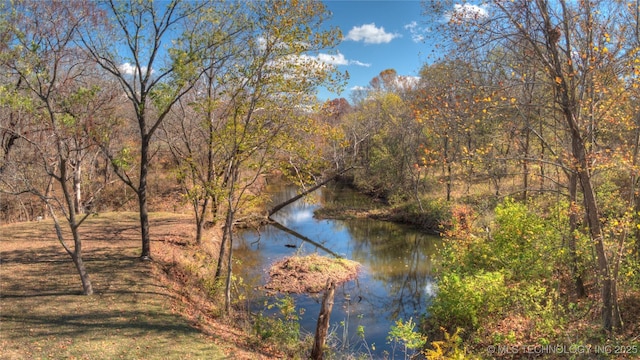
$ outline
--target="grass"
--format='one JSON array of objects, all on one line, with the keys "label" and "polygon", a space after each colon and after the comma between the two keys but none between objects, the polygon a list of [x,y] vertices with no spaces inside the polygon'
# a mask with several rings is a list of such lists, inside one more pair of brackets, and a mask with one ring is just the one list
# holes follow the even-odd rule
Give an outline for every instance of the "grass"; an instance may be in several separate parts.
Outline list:
[{"label": "grass", "polygon": [[156,212],[151,217],[152,252],[155,262],[143,262],[138,260],[140,245],[137,213],[110,213],[89,218],[82,227],[84,258],[96,293],[92,296],[82,296],[79,277],[70,259],[55,237],[51,221],[20,223],[0,226],[0,351],[3,359],[229,359],[246,359],[269,358],[249,347],[247,337],[232,326],[215,320],[195,311],[182,293],[175,291],[176,285],[168,284],[162,270],[191,240],[191,216]]},{"label": "grass", "polygon": [[360,264],[354,261],[346,259],[334,259],[314,254],[306,256],[292,256],[277,262],[272,266],[269,272],[270,278],[269,283],[265,286],[267,289],[289,293],[315,293],[323,291],[327,284],[329,278],[337,284],[350,280],[356,277]]}]

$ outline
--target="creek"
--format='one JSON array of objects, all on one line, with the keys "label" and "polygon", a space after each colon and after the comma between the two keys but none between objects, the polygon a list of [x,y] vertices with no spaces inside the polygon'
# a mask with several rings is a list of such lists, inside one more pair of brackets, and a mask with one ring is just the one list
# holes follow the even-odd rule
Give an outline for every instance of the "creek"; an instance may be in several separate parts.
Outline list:
[{"label": "creek", "polygon": [[[348,188],[331,184],[285,207],[272,216],[276,221],[321,245],[316,246],[271,225],[264,226],[257,231],[243,230],[236,236],[234,250],[235,258],[240,259],[239,263],[234,265],[234,272],[241,277],[248,294],[246,300],[249,308],[255,311],[263,311],[265,302],[273,302],[273,298],[260,289],[268,280],[268,268],[275,262],[289,256],[316,253],[325,256],[335,254],[358,262],[362,265],[358,277],[337,287],[330,322],[331,342],[334,350],[344,354],[371,353],[373,358],[377,359],[394,353],[394,344],[388,342],[387,337],[392,325],[399,319],[406,321],[412,318],[416,323],[424,313],[434,290],[434,282],[432,276],[432,262],[437,252],[437,247],[441,242],[440,238],[408,226],[366,218],[344,220],[320,219],[314,218],[314,211],[323,205],[331,204],[346,208],[371,199]],[[322,296],[318,294],[293,295],[297,309],[304,309],[299,319],[302,333],[314,334]],[[296,195],[298,188],[290,186],[271,186],[272,204],[278,204]],[[402,359],[404,355],[399,345],[395,347],[395,356]],[[364,342],[358,332],[358,328],[364,331]]]}]

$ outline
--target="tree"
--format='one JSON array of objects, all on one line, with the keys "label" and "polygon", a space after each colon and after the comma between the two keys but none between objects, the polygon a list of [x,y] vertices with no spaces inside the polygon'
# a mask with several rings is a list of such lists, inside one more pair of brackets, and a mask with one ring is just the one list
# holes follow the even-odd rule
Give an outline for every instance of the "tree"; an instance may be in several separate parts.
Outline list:
[{"label": "tree", "polygon": [[180,99],[172,110],[172,116],[162,126],[163,134],[172,155],[178,166],[178,179],[184,191],[184,196],[193,207],[196,224],[196,243],[201,244],[205,222],[210,210],[212,223],[216,223],[221,205],[221,193],[224,170],[224,160],[223,147],[218,134],[224,130],[225,121],[232,109],[231,100],[237,95],[229,92],[226,73],[244,48],[241,42],[243,32],[247,30],[247,24],[239,4],[232,4],[212,12],[203,12],[194,23],[192,42],[208,44],[205,51],[201,53],[203,70],[199,78],[191,90]]},{"label": "tree", "polygon": [[[100,89],[91,85],[91,66],[73,42],[78,37],[77,28],[86,22],[97,23],[96,10],[90,4],[63,2],[39,2],[26,1],[15,3],[10,12],[5,12],[3,22],[11,39],[7,42],[8,48],[2,58],[2,66],[16,80],[15,84],[2,84],[0,90],[3,94],[2,106],[8,108],[12,114],[20,112],[25,118],[19,129],[16,121],[10,121],[8,128],[3,125],[2,131],[10,136],[5,148],[6,170],[0,173],[4,190],[15,194],[30,193],[42,200],[53,219],[58,240],[72,259],[81,279],[84,294],[91,295],[94,291],[83,259],[82,244],[79,228],[89,214],[81,215],[81,189],[79,175],[87,152],[92,148],[91,137],[92,118],[97,115],[104,103],[100,99]],[[15,145],[28,149],[32,154],[19,158],[8,159],[9,149]],[[65,218],[73,239],[73,245],[69,244],[63,233],[59,213]],[[92,104],[88,108],[81,104]],[[91,189],[96,193],[100,189]]]},{"label": "tree", "polygon": [[339,33],[336,29],[320,30],[328,12],[322,3],[311,1],[246,2],[244,13],[250,15],[246,22],[250,25],[241,39],[245,49],[234,61],[225,75],[226,91],[225,106],[230,106],[223,125],[216,134],[216,142],[222,149],[223,161],[220,168],[224,169],[222,185],[225,202],[225,224],[216,274],[216,278],[221,278],[226,264],[226,310],[230,312],[231,298],[230,289],[232,270],[233,231],[237,214],[255,197],[249,191],[259,177],[278,165],[274,160],[275,152],[309,144],[299,144],[296,135],[303,131],[310,118],[307,106],[313,104],[316,86],[339,82],[340,78],[334,68],[320,63],[309,55],[322,49],[330,48],[338,41]]},{"label": "tree", "polygon": [[184,30],[199,11],[210,11],[202,3],[174,0],[167,3],[144,0],[135,2],[108,0],[103,5],[110,17],[110,25],[101,28],[83,27],[81,41],[88,54],[105,72],[119,83],[131,106],[134,121],[139,131],[138,165],[139,169],[137,180],[129,173],[129,160],[121,157],[130,154],[129,148],[121,148],[117,151],[104,148],[116,173],[137,195],[140,217],[142,246],[141,259],[150,260],[151,256],[148,209],[148,181],[149,167],[152,160],[152,142],[156,132],[177,101],[193,87],[203,69],[200,54],[210,44],[192,42],[194,33]]}]

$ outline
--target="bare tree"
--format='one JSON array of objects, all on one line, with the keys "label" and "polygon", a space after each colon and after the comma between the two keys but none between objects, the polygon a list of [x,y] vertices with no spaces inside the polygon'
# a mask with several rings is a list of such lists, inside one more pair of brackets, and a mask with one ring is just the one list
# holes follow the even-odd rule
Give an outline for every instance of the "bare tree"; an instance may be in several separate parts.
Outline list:
[{"label": "bare tree", "polygon": [[130,104],[134,115],[132,120],[136,123],[139,131],[138,173],[137,180],[129,171],[128,162],[118,156],[131,153],[126,149],[105,149],[119,178],[137,194],[139,208],[142,246],[141,259],[151,260],[148,205],[148,181],[149,167],[152,160],[152,143],[155,133],[178,100],[192,88],[202,70],[200,52],[209,44],[203,43],[195,44],[192,39],[193,32],[185,31],[194,16],[203,9],[204,3],[198,2],[175,0],[168,2],[141,1],[136,2],[109,0],[102,4],[110,21],[109,26],[98,29],[86,27],[82,31],[82,42],[89,56],[120,84],[123,92]]},{"label": "bare tree", "polygon": [[[89,214],[80,215],[81,198],[78,174],[85,159],[85,155],[92,147],[89,134],[90,120],[99,110],[99,89],[92,86],[90,70],[92,66],[73,43],[77,36],[77,27],[86,22],[95,23],[97,19],[91,4],[62,1],[47,2],[21,1],[15,3],[12,11],[5,14],[11,39],[8,43],[7,56],[3,58],[2,65],[17,81],[8,94],[13,100],[3,103],[13,112],[22,111],[26,118],[21,127],[16,127],[14,122],[2,128],[3,133],[9,136],[6,146],[5,158],[9,153],[9,146],[19,146],[29,151],[29,155],[19,158],[15,157],[4,163],[9,169],[0,173],[4,191],[15,194],[32,193],[42,200],[53,219],[58,240],[72,259],[81,278],[84,294],[92,295],[93,288],[83,260],[82,245],[79,228]],[[60,214],[64,217],[73,238],[73,246],[68,242],[63,233]],[[92,103],[88,108],[82,108],[81,104]]]}]

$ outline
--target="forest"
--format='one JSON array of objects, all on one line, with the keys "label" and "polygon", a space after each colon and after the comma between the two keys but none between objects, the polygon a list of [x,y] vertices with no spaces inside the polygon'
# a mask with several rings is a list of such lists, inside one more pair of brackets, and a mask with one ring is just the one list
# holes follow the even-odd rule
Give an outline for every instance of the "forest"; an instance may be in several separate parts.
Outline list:
[{"label": "forest", "polygon": [[[308,55],[332,48],[343,38],[340,29],[321,26],[331,14],[319,1],[94,1],[16,1],[0,3],[0,223],[53,221],[51,230],[75,267],[85,296],[97,292],[83,255],[83,226],[99,213],[134,211],[139,215],[139,258],[144,262],[156,261],[149,215],[161,211],[188,213],[194,232],[190,244],[212,258],[210,277],[220,284],[210,296],[224,304],[219,316],[234,312],[234,233],[240,227],[258,227],[270,221],[266,184],[276,178],[306,189],[332,177],[385,205],[384,220],[410,224],[422,230],[439,234],[445,241],[438,261],[436,294],[430,301],[427,315],[417,324],[400,322],[395,329],[406,348],[432,359],[531,356],[524,346],[611,346],[630,358],[640,353],[640,74],[640,1],[498,0],[453,13],[456,1],[422,0],[424,20],[433,25],[432,35],[443,39],[438,50],[444,55],[420,68],[419,82],[387,68],[349,99],[318,100],[315,93],[319,86],[340,90],[349,75]],[[487,347],[504,345],[505,354],[488,353]]]}]

